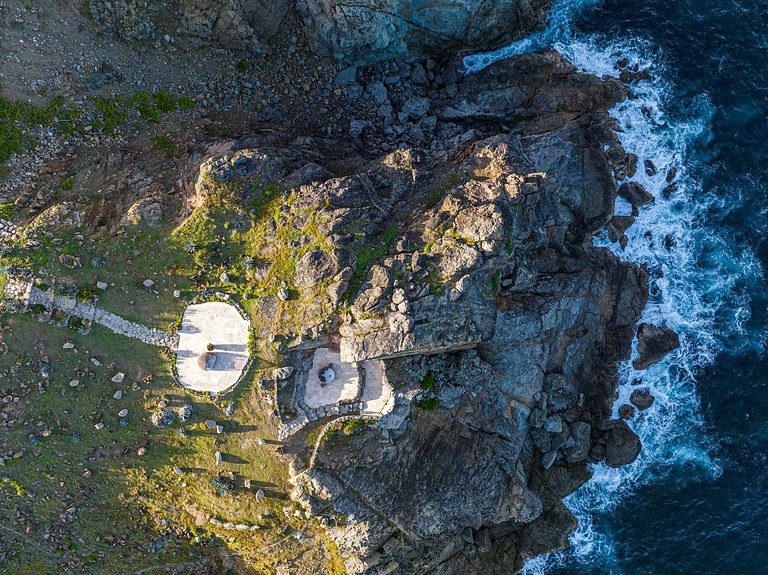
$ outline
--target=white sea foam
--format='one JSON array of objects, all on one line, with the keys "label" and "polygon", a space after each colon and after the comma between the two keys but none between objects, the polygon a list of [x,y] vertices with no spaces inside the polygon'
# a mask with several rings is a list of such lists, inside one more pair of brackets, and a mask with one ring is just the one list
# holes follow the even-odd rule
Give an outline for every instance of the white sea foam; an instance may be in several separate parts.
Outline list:
[{"label": "white sea foam", "polygon": [[[642,208],[635,225],[627,231],[628,245],[624,251],[602,239],[594,243],[607,247],[624,258],[646,266],[650,273],[650,297],[641,321],[672,328],[679,333],[682,348],[645,372],[636,372],[628,362],[620,367],[620,387],[615,409],[629,400],[633,381],[641,377],[643,387],[649,387],[656,400],[651,408],[635,417],[630,424],[642,439],[643,449],[636,462],[618,470],[596,465],[593,479],[565,501],[580,522],[568,551],[534,559],[526,564],[527,575],[536,575],[577,562],[614,573],[622,573],[615,556],[614,541],[602,520],[639,485],[664,479],[685,465],[691,477],[716,477],[720,472],[713,441],[707,437],[701,417],[696,389],[696,376],[703,367],[712,363],[727,341],[750,345],[745,328],[749,315],[749,305],[737,288],[738,283],[761,273],[756,258],[749,252],[736,253],[718,230],[707,226],[707,210],[722,200],[700,186],[688,167],[694,165],[693,144],[707,140],[712,111],[705,94],[699,98],[682,119],[666,114],[674,88],[665,80],[664,57],[650,46],[637,40],[607,42],[597,37],[577,37],[570,31],[568,22],[575,11],[596,3],[591,1],[564,0],[559,4],[566,9],[546,30],[494,53],[465,59],[465,70],[475,72],[500,58],[552,45],[581,70],[600,76],[619,74],[615,63],[623,57],[652,72],[653,80],[632,86],[636,97],[619,104],[611,112],[617,121],[622,145],[640,158],[637,174],[632,177],[657,197],[654,203]],[[663,198],[667,171],[675,170],[677,187],[669,199]],[[659,170],[655,176],[645,174],[643,160],[651,160]],[[622,213],[621,202],[617,202],[617,213]],[[674,243],[665,246],[665,237]]]}]

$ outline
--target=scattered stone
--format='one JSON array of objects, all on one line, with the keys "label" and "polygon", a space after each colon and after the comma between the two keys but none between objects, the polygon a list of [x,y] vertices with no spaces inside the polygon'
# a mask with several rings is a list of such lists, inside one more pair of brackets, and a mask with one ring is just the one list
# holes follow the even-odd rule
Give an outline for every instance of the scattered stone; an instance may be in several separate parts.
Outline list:
[{"label": "scattered stone", "polygon": [[220,451],[216,451],[215,456],[216,464],[217,466],[221,465],[222,461],[222,455]]},{"label": "scattered stone", "polygon": [[184,423],[189,421],[191,419],[193,408],[191,404],[185,404],[178,408],[178,416],[180,421]]},{"label": "scattered stone", "polygon": [[550,433],[559,433],[563,430],[562,419],[557,415],[553,415],[548,417],[545,421],[544,426],[544,430]]},{"label": "scattered stone", "polygon": [[124,373],[120,372],[111,378],[112,383],[121,383],[124,381],[125,375]]},{"label": "scattered stone", "polygon": [[229,417],[233,415],[235,407],[235,403],[233,402],[229,402],[226,407],[224,411],[225,415]]},{"label": "scattered stone", "polygon": [[173,469],[174,473],[178,475],[182,475],[184,472],[182,469],[176,466],[174,466]]},{"label": "scattered stone", "polygon": [[100,430],[104,428],[105,427],[103,423],[101,422],[98,423],[94,425],[96,426],[94,426],[96,430]]},{"label": "scattered stone", "polygon": [[212,430],[216,428],[217,424],[216,421],[212,420],[206,420],[205,423],[205,425],[208,430]]},{"label": "scattered stone", "polygon": [[402,108],[402,112],[412,119],[417,120],[421,119],[430,109],[430,104],[429,99],[416,97],[417,98],[411,98],[406,101]]},{"label": "scattered stone", "polygon": [[108,284],[106,282],[100,281],[96,283],[96,285],[98,289],[102,290],[102,291],[107,289],[108,288]]},{"label": "scattered stone", "polygon": [[181,296],[181,291],[177,289],[178,290],[174,290],[173,295],[176,298],[180,298]]},{"label": "scattered stone", "polygon": [[91,363],[97,367],[99,367],[103,364],[95,357],[90,359]]},{"label": "scattered stone", "polygon": [[350,66],[343,69],[337,73],[334,79],[337,84],[343,85],[347,85],[354,84],[356,81],[357,68],[354,66]]},{"label": "scattered stone", "polygon": [[260,503],[264,498],[265,497],[265,493],[263,489],[260,489],[255,493],[256,501]]},{"label": "scattered stone", "polygon": [[119,400],[123,397],[123,392],[122,390],[118,390],[113,394],[114,399]]},{"label": "scattered stone", "polygon": [[612,426],[608,435],[605,448],[605,463],[610,467],[617,468],[632,463],[638,457],[641,447],[641,443],[639,437],[630,429],[625,420],[619,419],[611,422]]},{"label": "scattered stone", "polygon": [[69,386],[72,387],[78,387],[80,383],[80,381],[76,379],[69,381]]},{"label": "scattered stone", "polygon": [[217,434],[221,434],[222,433],[224,429],[222,425],[218,424],[217,426],[216,424],[216,432]]},{"label": "scattered stone", "polygon": [[118,416],[122,418],[126,417],[127,416],[129,411],[128,410],[127,408],[123,408],[118,412]]},{"label": "scattered stone", "polygon": [[143,456],[146,452],[147,451],[145,447],[140,447],[137,452],[137,453],[139,456]]},{"label": "scattered stone", "polygon": [[150,279],[146,279],[141,283],[147,288],[152,288],[155,284],[156,283],[152,280]]},{"label": "scattered stone", "polygon": [[542,455],[542,466],[545,470],[550,468],[554,463],[557,457],[557,450],[552,450]]},{"label": "scattered stone", "polygon": [[636,210],[645,205],[653,201],[654,197],[640,184],[636,182],[626,182],[620,186],[617,193],[621,197],[628,201],[632,205],[634,210]]},{"label": "scattered stone", "polygon": [[153,412],[150,418],[152,425],[159,429],[165,428],[172,424],[176,413],[172,410],[160,409],[160,410]]},{"label": "scattered stone", "polygon": [[75,348],[75,344],[73,342],[69,341],[68,341],[63,344],[63,349],[73,349]]},{"label": "scattered stone", "polygon": [[285,288],[280,288],[277,293],[277,297],[282,301],[287,301],[289,298],[289,290]]},{"label": "scattered stone", "polygon": [[277,368],[272,371],[272,375],[273,379],[277,381],[281,381],[286,379],[292,374],[294,370],[294,366],[282,366],[284,367]]}]

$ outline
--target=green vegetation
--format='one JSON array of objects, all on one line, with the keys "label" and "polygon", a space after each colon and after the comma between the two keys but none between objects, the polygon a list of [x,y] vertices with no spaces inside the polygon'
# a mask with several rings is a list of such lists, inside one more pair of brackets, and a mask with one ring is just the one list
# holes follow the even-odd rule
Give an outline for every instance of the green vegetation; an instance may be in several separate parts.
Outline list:
[{"label": "green vegetation", "polygon": [[350,436],[358,433],[362,431],[367,425],[365,421],[361,419],[353,419],[344,423],[342,430],[345,436]]},{"label": "green vegetation", "polygon": [[431,390],[435,383],[435,379],[434,374],[430,371],[421,378],[420,385],[421,390]]},{"label": "green vegetation", "polygon": [[355,251],[357,262],[355,271],[346,294],[347,299],[355,296],[359,290],[362,281],[365,275],[372,265],[385,255],[388,251],[391,243],[398,237],[399,231],[396,225],[390,224],[385,231],[379,243],[371,245],[364,245]]},{"label": "green vegetation", "polygon": [[72,176],[67,178],[61,182],[60,187],[64,190],[68,191],[72,189],[75,183],[75,178],[76,177]]},{"label": "green vegetation", "polygon": [[421,399],[415,401],[415,405],[419,408],[426,411],[434,411],[438,409],[439,403],[438,398],[434,397],[430,397]]},{"label": "green vegetation", "polygon": [[245,59],[241,59],[236,63],[235,67],[238,72],[243,73],[247,73],[250,69],[249,62]]},{"label": "green vegetation", "polygon": [[164,152],[167,158],[179,158],[183,153],[183,148],[173,143],[169,137],[165,135],[156,135],[152,137],[153,147]]},{"label": "green vegetation", "polygon": [[0,219],[8,220],[12,220],[15,209],[15,205],[12,203],[7,203],[3,204],[0,204]]},{"label": "green vegetation", "polygon": [[[282,510],[289,487],[286,467],[260,439],[275,440],[275,429],[256,387],[257,372],[253,371],[225,401],[235,400],[237,408],[223,435],[205,431],[205,419],[220,419],[223,404],[185,394],[173,385],[161,350],[112,333],[96,324],[87,337],[75,331],[56,329],[27,315],[0,314],[2,332],[10,353],[0,356],[0,374],[13,367],[20,385],[13,394],[22,396],[17,417],[36,422],[30,426],[18,423],[5,430],[4,440],[14,452],[23,451],[23,458],[7,460],[0,476],[0,497],[14,500],[0,509],[0,521],[5,525],[44,525],[51,536],[47,540],[9,531],[3,537],[19,551],[6,559],[0,573],[54,573],[53,563],[62,559],[77,563],[79,573],[123,573],[128,565],[132,572],[165,562],[196,561],[215,555],[222,544],[246,559],[259,574],[274,567],[275,557],[298,557],[312,552],[306,545],[279,545],[266,555],[262,549],[300,528],[311,534],[316,528],[302,519],[285,517]],[[147,421],[161,399],[173,407],[192,402],[194,415],[190,423],[175,422],[165,430],[152,427]],[[209,524],[208,518],[260,526],[260,530],[243,532]],[[43,393],[37,390],[42,365],[50,366]],[[116,370],[126,373],[125,383],[116,384],[110,381]],[[166,539],[170,542],[149,554],[149,546]],[[216,450],[224,454],[222,465],[214,466]],[[68,339],[76,345],[75,351],[61,349]],[[266,491],[265,500],[257,501],[256,490]],[[124,393],[120,401],[112,397],[119,388]],[[129,415],[121,419],[117,411],[127,408]],[[81,382],[76,388],[68,383],[75,378]],[[99,358],[101,365],[92,364],[89,358]],[[95,423],[103,423],[105,428],[97,431]],[[175,466],[185,473],[177,476]],[[322,556],[311,558],[322,563]]]},{"label": "green vegetation", "polygon": [[[28,102],[19,100],[13,101],[0,96],[0,163],[7,161],[11,155],[21,153],[25,150],[34,148],[37,143],[32,133],[35,128],[53,129],[57,133],[69,136],[85,132],[88,119],[84,110],[68,102],[62,97],[53,98],[48,105],[40,107]],[[108,135],[114,134],[116,129],[128,121],[129,111],[136,110],[142,119],[150,123],[157,123],[164,114],[179,110],[189,110],[194,108],[194,102],[188,97],[177,98],[166,92],[159,92],[153,95],[147,92],[140,92],[128,98],[123,96],[107,97],[91,97],[87,99],[93,106],[93,119],[90,125]]]},{"label": "green vegetation", "polygon": [[445,195],[445,193],[460,182],[461,178],[457,173],[451,172],[446,178],[445,180],[439,187],[431,189],[427,198],[427,207],[432,208],[436,206]]}]

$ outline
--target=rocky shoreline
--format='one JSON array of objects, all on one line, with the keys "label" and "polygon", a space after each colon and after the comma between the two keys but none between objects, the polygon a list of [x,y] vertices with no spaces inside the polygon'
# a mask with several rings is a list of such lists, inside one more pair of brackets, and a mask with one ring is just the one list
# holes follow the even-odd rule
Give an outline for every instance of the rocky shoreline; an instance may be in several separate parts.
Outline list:
[{"label": "rocky shoreline", "polygon": [[[281,125],[279,114],[254,122],[234,138],[199,137],[177,159],[146,160],[138,154],[99,159],[102,187],[130,191],[111,206],[79,199],[78,212],[113,232],[141,223],[152,227],[169,214],[180,220],[209,207],[208,200],[225,187],[240,205],[272,205],[262,243],[251,253],[244,274],[259,284],[256,336],[282,360],[281,377],[265,372],[257,382],[279,425],[303,414],[295,395],[310,352],[332,348],[346,364],[380,361],[393,396],[385,416],[351,415],[352,407],[322,411],[323,436],[311,443],[294,430],[278,451],[291,465],[292,498],[302,517],[319,519],[351,575],[504,574],[520,572],[527,558],[565,548],[576,521],[562,500],[589,480],[594,463],[618,467],[634,462],[642,446],[626,421],[633,409],[624,405],[613,419],[619,364],[628,360],[637,337],[636,370],[646,369],[680,345],[675,333],[661,327],[637,325],[648,297],[647,271],[592,243],[598,233],[623,246],[638,210],[655,198],[633,180],[639,159],[619,144],[609,110],[632,94],[627,84],[644,79],[637,70],[620,79],[583,75],[554,50],[512,57],[467,78],[458,73],[454,52],[515,39],[541,26],[548,2],[527,1],[496,8],[498,18],[441,22],[460,34],[428,33],[405,18],[358,6],[345,21],[337,3],[298,2],[308,43],[318,53],[344,61],[333,79],[333,92],[348,108],[321,117],[321,128]],[[270,35],[291,7],[288,2],[248,11],[238,1],[216,12],[210,2],[184,2],[184,31],[207,41],[254,45]],[[156,27],[131,3],[88,2],[98,26],[127,40],[156,38]],[[654,401],[641,387],[632,394],[632,404],[642,411]],[[614,215],[617,196],[632,204],[633,216]],[[51,197],[37,195],[32,212],[50,208]],[[342,433],[342,425],[360,420],[353,433]],[[0,219],[0,234],[17,233]],[[278,257],[296,257],[286,266]],[[174,191],[163,195],[161,182]],[[388,39],[372,46],[369,38]]]},{"label": "rocky shoreline", "polygon": [[[636,325],[648,295],[646,271],[591,244],[594,234],[626,225],[613,215],[615,197],[626,197],[637,210],[652,199],[637,183],[615,183],[633,175],[637,159],[620,148],[608,110],[629,94],[622,82],[580,74],[556,52],[520,56],[497,64],[478,75],[452,83],[423,105],[433,119],[428,149],[404,147],[371,161],[334,156],[344,141],[301,138],[301,147],[255,137],[229,144],[229,151],[204,162],[217,180],[271,181],[292,194],[291,211],[310,210],[320,215],[320,233],[333,248],[311,250],[298,262],[291,299],[315,301],[315,312],[287,330],[268,323],[259,335],[302,352],[337,343],[343,361],[381,360],[395,391],[393,412],[352,439],[305,454],[290,449],[296,499],[309,517],[323,517],[350,573],[516,573],[528,557],[563,548],[575,521],[561,501],[590,478],[589,465],[603,461],[614,468],[633,462],[641,442],[623,419],[611,419],[619,362],[629,358]],[[641,326],[637,368],[644,369],[674,349],[676,343],[667,330]],[[361,249],[395,228],[388,250],[367,270],[346,311],[341,312]],[[392,126],[386,122],[366,125],[371,140]],[[347,516],[343,527],[332,523],[334,512]],[[362,90],[375,95],[379,80],[373,80]],[[265,379],[264,389],[287,383]],[[199,185],[192,205],[201,204]],[[279,242],[279,227],[269,241]],[[301,230],[304,220],[290,224]]]}]

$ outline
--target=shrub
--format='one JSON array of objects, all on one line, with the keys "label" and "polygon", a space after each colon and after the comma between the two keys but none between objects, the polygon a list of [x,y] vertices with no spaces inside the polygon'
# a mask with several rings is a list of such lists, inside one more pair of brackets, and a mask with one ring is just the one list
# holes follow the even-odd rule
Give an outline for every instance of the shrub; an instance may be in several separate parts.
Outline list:
[{"label": "shrub", "polygon": [[235,66],[236,70],[241,73],[246,73],[249,71],[250,67],[247,60],[245,59],[240,59]]},{"label": "shrub", "polygon": [[78,300],[84,303],[90,301],[94,299],[96,295],[92,289],[88,288],[79,288],[77,295]]},{"label": "shrub", "polygon": [[157,135],[152,137],[153,147],[160,150],[164,151],[167,158],[178,158],[183,154],[183,150],[178,146],[166,135]]},{"label": "shrub", "polygon": [[195,103],[190,97],[183,96],[178,99],[177,104],[179,110],[186,111],[191,110],[195,108]]},{"label": "shrub", "polygon": [[435,380],[434,374],[430,371],[421,379],[420,384],[420,388],[423,390],[429,390],[434,386]]},{"label": "shrub", "polygon": [[416,406],[421,409],[427,411],[434,411],[438,408],[439,404],[439,400],[435,397],[430,397],[428,398],[420,399],[415,402]]},{"label": "shrub", "polygon": [[74,177],[70,177],[62,181],[60,185],[63,190],[71,190],[73,187],[75,182],[75,178]]},{"label": "shrub", "polygon": [[160,112],[167,113],[175,111],[177,108],[177,104],[175,98],[166,92],[159,92],[153,96],[154,102]]},{"label": "shrub", "polygon": [[210,343],[208,343],[207,346],[207,350],[209,351],[213,351],[215,347],[214,344]]},{"label": "shrub", "polygon": [[349,421],[345,422],[342,428],[344,435],[350,436],[359,432],[366,427],[365,421],[361,419],[354,419]]},{"label": "shrub", "polygon": [[12,219],[15,207],[14,203],[6,203],[4,204],[0,204],[0,219],[8,220]]}]

